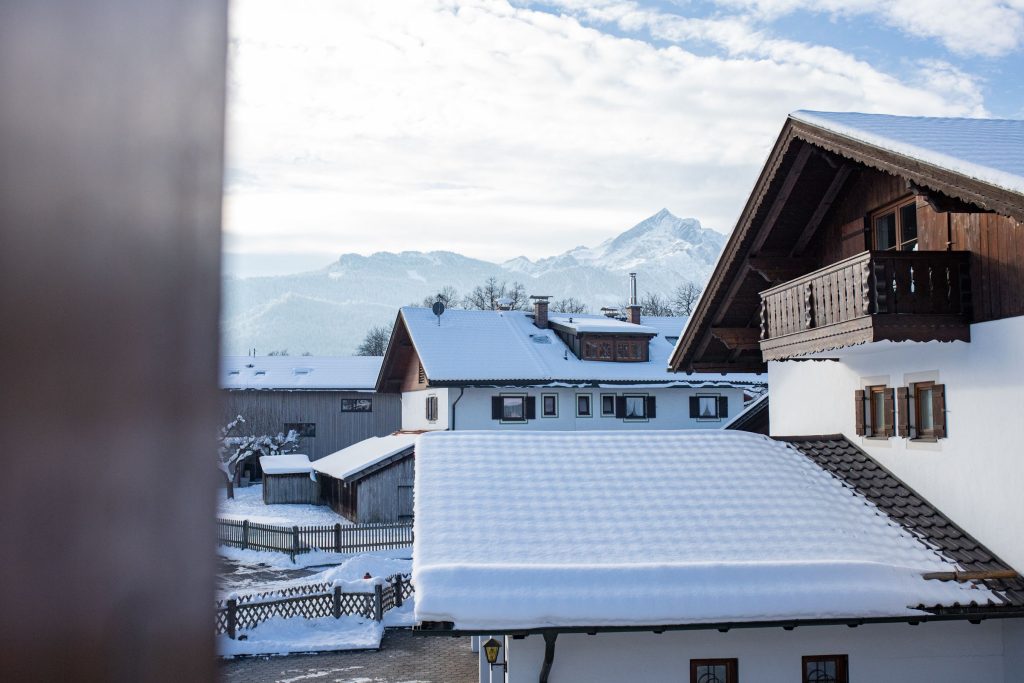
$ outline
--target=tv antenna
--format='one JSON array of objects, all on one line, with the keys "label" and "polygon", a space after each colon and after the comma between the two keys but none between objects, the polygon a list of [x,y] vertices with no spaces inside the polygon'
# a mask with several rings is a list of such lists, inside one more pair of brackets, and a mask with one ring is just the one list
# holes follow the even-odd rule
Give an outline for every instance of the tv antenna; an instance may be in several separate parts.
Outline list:
[{"label": "tv antenna", "polygon": [[438,323],[439,327],[441,323],[441,317],[445,311],[445,304],[439,298],[432,306],[432,310],[433,314],[437,317]]}]

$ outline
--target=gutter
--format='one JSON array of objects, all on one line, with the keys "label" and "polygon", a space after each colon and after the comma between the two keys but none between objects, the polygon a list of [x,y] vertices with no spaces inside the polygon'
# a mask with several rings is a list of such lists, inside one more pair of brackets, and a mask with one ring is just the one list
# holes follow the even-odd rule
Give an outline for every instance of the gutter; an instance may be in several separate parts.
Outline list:
[{"label": "gutter", "polygon": [[455,430],[456,420],[456,409],[457,405],[463,396],[465,387],[460,387],[460,393],[457,399],[452,403],[451,408],[451,425],[450,429],[453,431]]}]

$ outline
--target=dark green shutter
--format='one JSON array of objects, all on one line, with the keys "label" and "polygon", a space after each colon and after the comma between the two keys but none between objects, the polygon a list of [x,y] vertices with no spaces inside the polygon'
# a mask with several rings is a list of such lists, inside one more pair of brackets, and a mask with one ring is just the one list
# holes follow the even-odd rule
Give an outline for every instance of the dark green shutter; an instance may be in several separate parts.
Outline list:
[{"label": "dark green shutter", "polygon": [[719,396],[718,399],[718,416],[720,419],[728,417],[728,396]]},{"label": "dark green shutter", "polygon": [[623,396],[615,397],[615,418],[625,418],[626,414],[626,398]]},{"label": "dark green shutter", "polygon": [[648,396],[646,399],[646,415],[648,419],[656,418],[656,397],[652,396]]},{"label": "dark green shutter", "polygon": [[526,404],[525,409],[526,419],[531,420],[536,419],[536,397],[530,396],[525,399]]},{"label": "dark green shutter", "polygon": [[691,396],[689,399],[689,406],[690,418],[695,419],[699,417],[699,397],[695,396]]},{"label": "dark green shutter", "polygon": [[491,404],[492,420],[500,420],[502,417],[502,400],[500,396],[493,396],[491,399]]}]

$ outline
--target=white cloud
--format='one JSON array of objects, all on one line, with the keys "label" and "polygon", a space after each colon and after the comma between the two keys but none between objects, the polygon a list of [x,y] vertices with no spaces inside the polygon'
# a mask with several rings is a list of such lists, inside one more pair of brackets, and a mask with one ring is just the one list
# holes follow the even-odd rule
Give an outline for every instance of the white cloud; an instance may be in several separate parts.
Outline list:
[{"label": "white cloud", "polygon": [[[914,84],[901,82],[835,49],[767,38],[740,20],[692,20],[646,11],[631,3],[608,3],[586,11],[603,12],[606,21],[645,30],[674,45],[660,47],[583,26],[574,18],[488,0],[406,2],[401,6],[367,0],[278,2],[274,0],[238,0],[233,3],[226,224],[233,246],[248,251],[334,252],[415,249],[452,249],[495,260],[519,254],[544,255],[582,243],[593,244],[664,207],[724,231],[729,230],[787,113],[799,108],[935,115],[983,114],[982,98],[969,76],[942,62]],[[724,46],[725,56],[699,55],[685,49],[686,41],[699,38]]]}]

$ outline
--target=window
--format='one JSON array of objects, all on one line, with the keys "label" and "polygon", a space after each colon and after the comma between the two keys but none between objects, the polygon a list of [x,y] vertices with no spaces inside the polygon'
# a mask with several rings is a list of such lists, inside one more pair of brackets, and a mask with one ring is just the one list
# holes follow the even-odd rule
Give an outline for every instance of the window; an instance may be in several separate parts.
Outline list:
[{"label": "window", "polygon": [[316,438],[316,423],[284,423],[284,431],[286,434],[291,431],[295,431],[299,437],[306,438]]},{"label": "window", "polygon": [[592,417],[591,406],[591,394],[577,394],[576,399],[576,409],[577,417]]},{"label": "window", "polygon": [[[580,358],[584,360],[590,360],[624,362],[642,362],[648,360],[649,346],[649,337],[593,334],[589,333],[580,335]],[[567,342],[574,348],[574,344]]]},{"label": "window", "polygon": [[583,358],[587,360],[599,360],[614,361],[614,346],[612,342],[605,338],[597,338],[595,339],[586,339],[583,343]]},{"label": "window", "polygon": [[912,198],[886,207],[873,213],[871,217],[871,221],[873,240],[873,249],[880,250],[916,251],[918,243],[917,234],[917,214],[916,199]]},{"label": "window", "polygon": [[646,406],[646,396],[624,396],[624,403],[625,413],[624,415],[625,419],[646,419],[647,415]]},{"label": "window", "polygon": [[873,438],[888,438],[894,436],[895,418],[895,397],[893,389],[884,385],[874,385],[855,392],[856,424],[856,434]]},{"label": "window", "polygon": [[690,679],[691,683],[738,683],[738,659],[699,659],[691,661],[691,672]]},{"label": "window", "polygon": [[601,413],[602,417],[616,417],[616,396],[613,394],[601,394]]},{"label": "window", "polygon": [[558,394],[542,394],[542,417],[558,417]]},{"label": "window", "polygon": [[898,434],[902,437],[920,440],[934,440],[946,437],[945,410],[945,386],[931,381],[911,383],[909,388],[901,387],[897,390],[898,412]]},{"label": "window", "polygon": [[728,397],[717,395],[699,395],[690,397],[690,418],[700,420],[719,420],[728,417]]},{"label": "window", "polygon": [[508,423],[522,423],[536,418],[536,398],[520,395],[506,395],[492,396],[492,419]]},{"label": "window", "polygon": [[438,418],[438,397],[435,395],[431,395],[426,398],[426,418],[428,422],[436,422]]},{"label": "window", "polygon": [[848,683],[848,655],[819,655],[817,656],[803,656],[802,661],[802,683]]},{"label": "window", "polygon": [[426,378],[425,371],[421,362],[418,367],[418,384],[423,384],[426,382]]},{"label": "window", "polygon": [[372,412],[372,399],[367,398],[365,399],[359,399],[343,398],[341,401],[341,412]]}]

